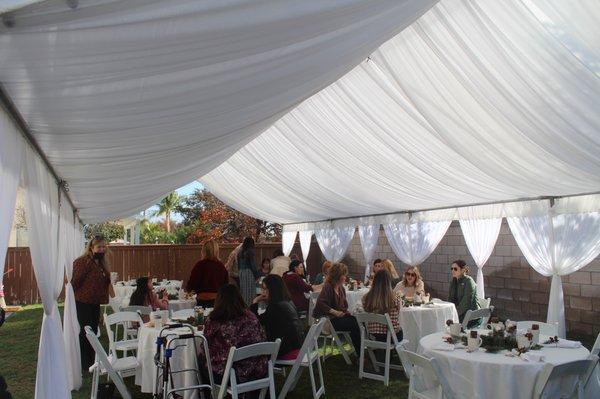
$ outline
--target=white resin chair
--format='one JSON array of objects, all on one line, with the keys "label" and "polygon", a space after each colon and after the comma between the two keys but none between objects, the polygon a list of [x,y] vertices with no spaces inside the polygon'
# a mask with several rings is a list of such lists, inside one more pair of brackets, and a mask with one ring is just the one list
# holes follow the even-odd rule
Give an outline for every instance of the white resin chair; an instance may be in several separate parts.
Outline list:
[{"label": "white resin chair", "polygon": [[138,365],[136,357],[132,356],[121,358],[108,357],[98,338],[89,326],[85,326],[85,330],[86,336],[96,354],[96,362],[89,368],[92,373],[91,399],[96,399],[100,375],[107,375],[112,380],[123,399],[131,399],[131,395],[124,383],[123,378],[134,375]]},{"label": "white resin chair", "polygon": [[[430,359],[413,352],[406,350],[400,350],[400,358],[406,374],[410,381],[409,386],[409,393],[408,398],[413,399],[457,399],[448,381],[441,371],[436,359],[432,358]],[[428,381],[433,383],[433,387],[420,389],[415,378],[415,368],[420,368],[425,373],[433,379]]]},{"label": "white resin chair", "polygon": [[109,342],[109,353],[116,358],[118,358],[118,352],[137,352],[138,341],[137,338],[131,338],[128,333],[133,323],[140,325],[143,323],[141,316],[136,312],[119,312],[103,316]]},{"label": "white resin chair", "polygon": [[565,397],[576,397],[579,399],[584,399],[584,387],[590,374],[598,361],[598,356],[594,355],[590,355],[588,359],[575,361],[562,364],[555,366],[551,364],[547,363],[538,376],[534,390],[533,399],[552,398],[545,391],[550,381],[570,376],[576,379],[573,392]]},{"label": "white resin chair", "polygon": [[[139,314],[143,319],[143,316],[150,316],[152,309],[150,306],[142,306],[135,305],[131,306],[121,306],[119,311],[124,312],[135,312]],[[139,326],[136,327],[133,323],[128,323],[126,326],[126,330],[125,332],[127,337],[134,339],[137,337],[138,328]]]},{"label": "white resin chair", "polygon": [[531,328],[532,324],[538,324],[540,328],[540,334],[555,337],[558,333],[557,326],[549,323],[540,322],[536,321],[518,321],[516,324],[519,331],[523,330],[527,330]]},{"label": "white resin chair", "polygon": [[470,321],[474,320],[481,319],[480,326],[486,326],[493,311],[494,307],[490,306],[489,308],[484,308],[476,310],[468,310],[466,313],[462,323],[462,328],[466,330],[468,325]]},{"label": "white resin chair", "polygon": [[[344,347],[344,345],[340,336],[344,338],[346,342],[350,343],[351,348],[353,348],[351,339],[349,333],[345,332],[337,332],[327,317],[323,317],[327,320],[317,340],[323,341],[319,346],[322,350],[322,355],[323,363],[328,357],[333,355],[334,347],[337,347],[348,365],[352,364],[348,352]],[[317,320],[312,316],[315,308],[319,293],[311,292],[310,295],[309,300],[308,321],[309,325],[313,325]],[[356,354],[356,349],[353,350]]]},{"label": "white resin chair", "polygon": [[[318,347],[317,340],[327,319],[322,319],[317,323],[312,325],[309,330],[306,336],[303,344],[295,360],[276,360],[274,365],[284,367],[288,365],[291,369],[283,386],[278,396],[279,399],[284,399],[288,393],[294,389],[302,373],[301,367],[308,368],[312,387],[313,399],[319,399],[325,392],[324,382]],[[318,370],[320,383],[319,389],[317,388],[314,370],[315,362]]]},{"label": "white resin chair", "polygon": [[[218,391],[218,399],[224,399],[227,394],[231,395],[232,399],[238,399],[240,394],[251,391],[260,390],[260,399],[264,399],[267,391],[269,391],[270,399],[276,399],[274,380],[274,363],[276,359],[281,341],[278,339],[274,342],[266,342],[254,344],[239,348],[231,347],[229,353],[224,372],[221,384],[215,384],[215,391]],[[233,367],[234,362],[258,356],[269,356],[267,376],[254,380],[238,383],[235,370]]]},{"label": "white resin chair", "polygon": [[[586,386],[589,384],[592,379],[598,379],[598,383],[600,386],[600,373],[594,373],[595,370],[599,367],[600,367],[600,362],[596,362],[596,363],[595,367],[591,370],[590,375],[586,378],[585,385]],[[593,346],[591,350],[591,355],[600,356],[600,333],[599,333]]]},{"label": "white resin chair", "polygon": [[[357,313],[355,316],[359,325],[361,333],[361,344],[359,360],[359,378],[368,378],[384,382],[385,386],[389,386],[389,377],[390,369],[402,370],[401,365],[391,364],[391,355],[392,351],[396,351],[399,356],[400,350],[404,349],[409,340],[402,340],[402,342],[398,342],[389,314]],[[384,325],[387,329],[387,337],[385,342],[377,341],[369,332],[368,326],[370,322]],[[380,365],[384,368],[384,375],[364,372],[365,352],[368,351],[371,362],[377,373]],[[385,362],[380,362],[377,361],[373,350],[385,350]]]}]

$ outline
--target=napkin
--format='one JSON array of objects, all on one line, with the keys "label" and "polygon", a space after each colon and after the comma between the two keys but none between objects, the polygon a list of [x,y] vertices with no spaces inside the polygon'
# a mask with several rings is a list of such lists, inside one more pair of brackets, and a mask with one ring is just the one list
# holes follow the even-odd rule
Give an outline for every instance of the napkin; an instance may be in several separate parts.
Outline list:
[{"label": "napkin", "polygon": [[434,344],[432,347],[433,350],[449,351],[453,351],[455,350],[455,346],[452,344],[451,344],[444,342],[441,342]]},{"label": "napkin", "polygon": [[525,360],[532,362],[544,362],[545,360],[545,356],[528,352],[521,355],[521,357]]},{"label": "napkin", "polygon": [[431,302],[435,304],[444,302],[440,299],[438,298],[434,298],[430,300],[432,301]]},{"label": "napkin", "polygon": [[560,338],[557,344],[555,343],[543,344],[543,346],[552,347],[564,348],[571,349],[576,348],[580,348],[582,345],[580,341],[576,341],[568,340]]}]

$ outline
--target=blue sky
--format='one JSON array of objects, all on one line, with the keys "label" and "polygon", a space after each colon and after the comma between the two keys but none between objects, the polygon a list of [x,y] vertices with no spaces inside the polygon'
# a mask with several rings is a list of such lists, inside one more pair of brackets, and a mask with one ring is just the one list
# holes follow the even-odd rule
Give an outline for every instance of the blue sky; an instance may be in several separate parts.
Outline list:
[{"label": "blue sky", "polygon": [[[198,181],[194,181],[176,190],[180,196],[186,196],[191,194],[197,189],[202,189],[203,185]],[[146,214],[154,221],[162,220],[163,217],[158,218],[154,217],[151,217],[157,209],[156,205],[147,209]],[[176,213],[171,216],[173,221],[179,222],[183,219],[179,214]]]}]

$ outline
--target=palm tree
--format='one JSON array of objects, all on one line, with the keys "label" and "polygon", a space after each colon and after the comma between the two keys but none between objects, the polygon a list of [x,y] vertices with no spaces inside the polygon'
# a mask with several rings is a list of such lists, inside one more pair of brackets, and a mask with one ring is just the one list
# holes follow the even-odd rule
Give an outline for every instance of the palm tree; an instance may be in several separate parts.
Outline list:
[{"label": "palm tree", "polygon": [[176,208],[180,203],[181,200],[177,192],[174,191],[161,200],[161,201],[158,205],[157,203],[158,209],[154,215],[157,216],[165,215],[165,219],[166,229],[168,233],[170,233],[171,227],[171,214]]}]

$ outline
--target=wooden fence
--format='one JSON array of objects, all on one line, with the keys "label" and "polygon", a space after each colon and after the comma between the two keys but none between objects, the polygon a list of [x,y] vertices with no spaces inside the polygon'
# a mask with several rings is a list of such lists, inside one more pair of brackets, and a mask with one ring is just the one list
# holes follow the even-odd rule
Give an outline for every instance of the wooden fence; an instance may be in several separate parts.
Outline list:
[{"label": "wooden fence", "polygon": [[[181,280],[187,280],[194,265],[201,257],[201,245],[127,245],[125,246],[109,246],[110,253],[109,258],[111,271],[118,272],[120,280],[126,280],[143,276],[148,276],[160,279],[166,278]],[[12,305],[37,303],[41,302],[30,257],[29,248],[25,247],[8,249],[5,265],[5,271],[12,270],[4,276],[4,291],[6,303]],[[321,252],[317,244],[313,241],[307,263],[311,275],[318,273],[323,259]],[[256,245],[255,253],[257,265],[265,258],[271,258],[275,249],[281,248],[281,243],[262,243]],[[230,253],[238,244],[220,244],[220,257],[224,262]],[[301,251],[297,242],[291,252],[300,255]]]}]

